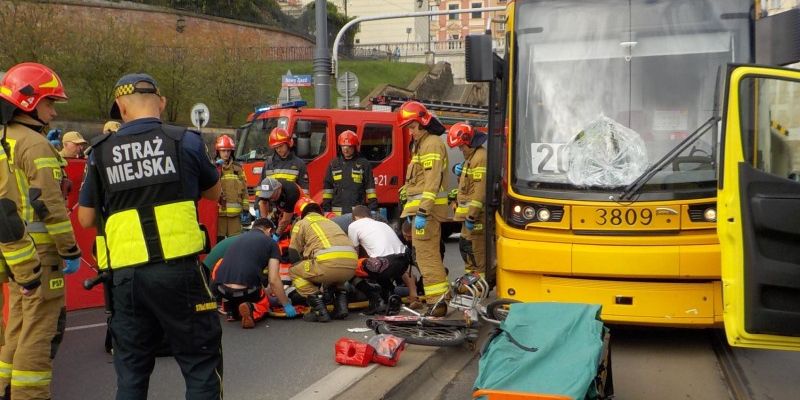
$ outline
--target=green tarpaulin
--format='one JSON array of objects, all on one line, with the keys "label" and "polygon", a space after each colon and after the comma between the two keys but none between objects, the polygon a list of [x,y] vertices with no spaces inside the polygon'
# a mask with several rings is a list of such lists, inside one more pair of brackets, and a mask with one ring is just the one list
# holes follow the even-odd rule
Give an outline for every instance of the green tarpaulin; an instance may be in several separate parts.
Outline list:
[{"label": "green tarpaulin", "polygon": [[507,319],[500,325],[499,332],[488,344],[480,359],[478,376],[474,385],[475,389],[499,389],[526,393],[567,395],[577,399],[585,399],[592,383],[598,372],[598,367],[603,351],[603,324],[599,319],[601,305],[559,303],[512,303]]}]

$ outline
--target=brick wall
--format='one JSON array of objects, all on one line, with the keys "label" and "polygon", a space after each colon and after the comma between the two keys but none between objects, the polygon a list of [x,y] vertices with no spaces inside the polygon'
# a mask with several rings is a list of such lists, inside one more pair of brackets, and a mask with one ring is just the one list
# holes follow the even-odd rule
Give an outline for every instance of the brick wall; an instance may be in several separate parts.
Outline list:
[{"label": "brick wall", "polygon": [[[272,58],[307,59],[312,58],[314,43],[312,38],[272,27],[250,23],[127,2],[61,0],[47,2],[47,6],[53,8],[53,14],[65,17],[76,25],[103,23],[111,23],[123,30],[127,26],[137,26],[146,31],[151,46],[180,47],[213,47],[217,46],[247,48],[294,48],[298,50],[287,52],[263,51],[264,54],[278,54]],[[178,18],[183,20],[183,32],[177,32]],[[27,3],[19,3],[23,6]]]}]

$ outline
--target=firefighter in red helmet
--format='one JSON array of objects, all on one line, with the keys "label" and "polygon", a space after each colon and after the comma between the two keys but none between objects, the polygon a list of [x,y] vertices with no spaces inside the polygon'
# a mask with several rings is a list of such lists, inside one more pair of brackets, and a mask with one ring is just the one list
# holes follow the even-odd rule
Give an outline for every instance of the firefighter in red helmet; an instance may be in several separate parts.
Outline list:
[{"label": "firefighter in red helmet", "polygon": [[412,242],[418,266],[423,276],[423,287],[426,302],[430,305],[427,314],[437,316],[443,316],[448,312],[444,302],[435,301],[448,291],[448,282],[439,247],[441,232],[441,225],[448,217],[446,184],[445,175],[448,168],[447,152],[444,142],[437,136],[444,133],[444,127],[420,102],[410,101],[403,104],[397,112],[397,121],[399,126],[407,128],[413,139],[411,151],[412,155],[408,168],[404,187],[407,197],[401,216],[409,219],[414,229]]},{"label": "firefighter in red helmet", "polygon": [[216,163],[220,176],[222,191],[219,201],[219,212],[217,230],[217,242],[227,237],[241,233],[242,225],[249,223],[250,217],[246,178],[242,166],[234,160],[232,155],[235,148],[234,140],[226,135],[221,135],[216,139],[215,148],[217,157]]},{"label": "firefighter in red helmet", "polygon": [[309,183],[306,165],[304,161],[295,155],[292,151],[294,144],[292,137],[284,128],[274,128],[270,133],[268,140],[268,146],[274,150],[274,154],[265,161],[262,171],[260,180],[269,177],[286,181],[296,183],[301,187],[306,195],[308,195],[309,187]]},{"label": "firefighter in red helmet", "polygon": [[[15,173],[18,181],[19,193],[25,201],[18,205],[41,263],[40,267],[23,270],[12,268],[13,278],[9,285],[9,312],[8,329],[5,333],[5,344],[0,352],[0,392],[5,398],[24,399],[51,398],[50,385],[52,374],[52,360],[63,335],[65,313],[64,290],[64,274],[78,271],[81,253],[76,243],[62,191],[63,167],[62,159],[43,134],[47,126],[57,115],[53,104],[68,100],[62,82],[56,73],[44,65],[29,62],[16,65],[9,69],[0,83],[0,106],[11,121],[2,127],[8,164]],[[7,264],[13,265],[7,257]]]},{"label": "firefighter in red helmet", "polygon": [[454,217],[454,221],[463,221],[459,248],[465,261],[465,272],[478,272],[485,279],[486,265],[485,259],[484,202],[486,186],[486,168],[487,156],[486,149],[482,146],[487,138],[486,134],[475,131],[473,127],[465,123],[456,123],[448,130],[447,145],[452,148],[459,148],[464,155],[465,161],[454,166],[453,172],[459,177]]},{"label": "firefighter in red helmet", "polygon": [[354,205],[367,205],[373,213],[377,211],[378,205],[371,165],[368,160],[360,156],[359,149],[359,139],[356,133],[350,130],[346,130],[339,135],[337,142],[340,149],[340,156],[331,161],[327,169],[323,184],[323,196],[322,209],[326,212],[332,212],[337,215],[350,213]]}]

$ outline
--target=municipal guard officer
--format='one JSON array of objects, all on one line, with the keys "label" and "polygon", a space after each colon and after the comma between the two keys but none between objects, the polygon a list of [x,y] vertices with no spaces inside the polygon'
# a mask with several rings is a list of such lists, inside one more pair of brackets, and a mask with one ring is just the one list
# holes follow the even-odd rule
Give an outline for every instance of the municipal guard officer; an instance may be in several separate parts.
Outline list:
[{"label": "municipal guard officer", "polygon": [[[441,223],[447,219],[447,196],[444,177],[447,170],[448,161],[445,143],[436,136],[445,133],[445,127],[419,102],[410,101],[403,104],[397,112],[397,121],[399,126],[407,128],[413,139],[411,151],[412,155],[407,171],[405,191],[408,197],[400,217],[413,218],[412,224],[414,229],[412,244],[416,257],[417,264],[423,277],[425,299],[428,304],[434,304],[439,297],[448,291],[447,277],[439,250],[441,231]],[[436,308],[428,309],[428,314],[436,316],[445,316],[447,308],[443,301]]]},{"label": "municipal guard officer", "polygon": [[359,139],[355,132],[347,130],[340,134],[337,141],[340,148],[340,156],[331,161],[326,172],[323,184],[323,199],[322,208],[324,212],[332,212],[337,215],[351,213],[353,205],[368,205],[372,212],[377,211],[378,205],[371,165],[365,158],[361,157],[358,151],[359,147]]},{"label": "municipal guard officer", "polygon": [[114,88],[115,101],[110,116],[124,121],[117,134],[101,136],[95,143],[86,177],[80,193],[79,219],[84,228],[97,224],[99,233],[104,235],[113,281],[112,294],[114,310],[109,325],[113,336],[114,364],[117,374],[117,399],[147,399],[149,378],[154,364],[154,355],[163,335],[169,339],[171,350],[184,375],[188,399],[220,399],[222,391],[221,327],[216,312],[216,304],[196,255],[206,248],[207,238],[197,220],[197,200],[201,197],[217,202],[220,192],[219,175],[205,152],[203,140],[196,132],[164,124],[159,120],[167,100],[160,96],[156,80],[146,74],[128,74],[119,79]]},{"label": "municipal guard officer", "polygon": [[270,133],[268,140],[268,144],[270,148],[274,149],[274,154],[265,161],[262,171],[261,180],[266,177],[270,177],[298,184],[303,190],[304,194],[308,195],[309,191],[309,180],[306,167],[305,162],[294,154],[291,150],[294,142],[290,134],[284,128],[274,128]]},{"label": "municipal guard officer", "polygon": [[482,145],[487,140],[487,135],[476,131],[470,125],[463,123],[456,123],[449,129],[447,137],[447,145],[452,148],[458,147],[463,153],[465,161],[454,166],[454,172],[459,178],[454,221],[464,221],[461,232],[460,247],[465,263],[465,272],[476,272],[485,278],[486,265],[485,260],[484,208],[486,168],[487,157],[486,150]]},{"label": "municipal guard officer", "polygon": [[227,237],[236,235],[242,232],[242,227],[249,219],[249,204],[245,174],[242,166],[233,159],[232,154],[235,148],[235,144],[232,138],[226,135],[221,135],[216,139],[215,148],[218,157],[216,162],[220,176],[222,191],[219,201],[219,210],[217,230],[217,243]]},{"label": "municipal guard officer", "polygon": [[[303,316],[304,320],[312,322],[328,322],[331,318],[344,319],[348,314],[347,294],[344,284],[354,276],[357,265],[357,254],[348,237],[336,223],[322,216],[322,211],[319,205],[308,198],[300,198],[295,207],[295,214],[302,219],[294,224],[291,234],[291,240],[288,250],[289,259],[293,264],[290,270],[292,281],[298,293],[306,297],[311,309]],[[334,316],[328,314],[320,289],[322,284],[334,289]]]},{"label": "municipal guard officer", "polygon": [[[21,275],[14,275],[9,285],[9,311],[8,328],[5,334],[5,345],[0,352],[0,393],[15,399],[35,399],[50,398],[50,384],[52,377],[52,360],[61,341],[66,315],[64,297],[64,273],[74,273],[79,267],[81,253],[77,246],[64,201],[62,159],[44,135],[45,128],[57,115],[53,103],[67,100],[62,81],[49,67],[35,63],[22,63],[10,68],[0,83],[0,102],[4,110],[12,113],[11,121],[3,129],[7,146],[6,157],[15,175],[21,200],[18,205],[41,262],[41,267],[18,271]],[[67,259],[66,266],[62,271],[63,259]]]}]

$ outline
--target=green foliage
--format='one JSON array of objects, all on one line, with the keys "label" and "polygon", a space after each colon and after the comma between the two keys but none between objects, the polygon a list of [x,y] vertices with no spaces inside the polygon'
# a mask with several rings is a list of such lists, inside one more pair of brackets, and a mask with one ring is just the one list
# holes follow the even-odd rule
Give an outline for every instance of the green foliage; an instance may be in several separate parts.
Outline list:
[{"label": "green foliage", "polygon": [[[348,17],[338,11],[338,9],[334,3],[327,1],[327,21],[328,47],[332,48],[334,40],[339,30],[348,22],[356,18],[354,17]],[[298,22],[300,26],[304,27],[307,32],[311,33],[315,32],[316,28],[315,9],[316,11],[315,3],[311,1],[299,18]],[[352,47],[355,37],[359,30],[357,25],[346,32],[342,43],[343,45]]]}]

